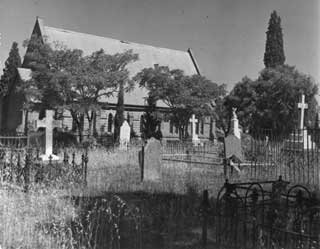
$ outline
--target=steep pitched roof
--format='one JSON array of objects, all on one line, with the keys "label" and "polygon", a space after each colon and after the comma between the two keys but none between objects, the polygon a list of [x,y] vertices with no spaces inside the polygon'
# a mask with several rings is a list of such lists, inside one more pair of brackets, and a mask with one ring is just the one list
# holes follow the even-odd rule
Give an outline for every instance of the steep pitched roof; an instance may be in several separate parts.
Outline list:
[{"label": "steep pitched roof", "polygon": [[31,79],[32,75],[32,73],[30,69],[22,68],[17,68],[18,72],[19,75],[21,80],[26,81]]},{"label": "steep pitched roof", "polygon": [[[128,50],[132,50],[139,55],[139,60],[128,65],[130,76],[133,76],[144,68],[154,67],[157,63],[160,66],[167,66],[171,69],[180,69],[184,71],[186,75],[200,74],[199,69],[193,56],[191,50],[186,51],[182,51],[164,48],[124,41],[88,34],[61,29],[48,26],[45,26],[42,19],[37,18],[34,30],[34,32],[40,33],[41,37],[46,37],[47,41],[50,45],[55,42],[59,42],[71,49],[81,49],[85,56],[102,49],[108,54],[112,54],[124,52]],[[145,105],[145,98],[147,95],[147,91],[136,86],[132,92],[125,94],[125,104],[130,105]],[[117,103],[117,97],[115,96],[105,100],[110,103]],[[165,103],[158,103],[158,106],[165,106]]]}]

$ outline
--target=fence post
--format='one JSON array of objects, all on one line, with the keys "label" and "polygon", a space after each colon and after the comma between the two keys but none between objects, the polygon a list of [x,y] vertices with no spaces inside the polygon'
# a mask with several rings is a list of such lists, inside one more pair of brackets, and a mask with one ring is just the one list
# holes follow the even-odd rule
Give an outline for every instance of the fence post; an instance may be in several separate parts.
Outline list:
[{"label": "fence post", "polygon": [[31,161],[30,159],[31,153],[32,152],[28,151],[27,150],[25,159],[24,176],[24,192],[26,192],[27,193],[29,189],[30,177],[30,165]]},{"label": "fence post", "polygon": [[223,164],[224,170],[224,176],[226,180],[228,177],[227,172],[228,164],[228,160],[226,156],[226,151],[225,136],[223,140],[224,152]]},{"label": "fence post", "polygon": [[207,238],[208,220],[208,214],[210,206],[209,201],[208,194],[208,190],[204,190],[203,193],[203,199],[201,204],[202,214],[202,242],[204,249],[207,245]]},{"label": "fence post", "polygon": [[141,182],[143,181],[144,171],[144,146],[143,144],[140,152],[139,150],[139,156],[138,154],[140,166],[141,176]]},{"label": "fence post", "polygon": [[88,156],[88,149],[86,149],[84,159],[84,187],[88,186],[87,185],[87,172]]}]

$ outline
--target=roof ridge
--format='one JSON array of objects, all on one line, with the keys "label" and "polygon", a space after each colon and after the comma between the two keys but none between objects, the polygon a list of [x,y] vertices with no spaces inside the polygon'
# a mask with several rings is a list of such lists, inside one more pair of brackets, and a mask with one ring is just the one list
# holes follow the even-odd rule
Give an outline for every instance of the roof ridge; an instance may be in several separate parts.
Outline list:
[{"label": "roof ridge", "polygon": [[189,53],[187,49],[187,51],[182,50],[174,49],[163,47],[159,47],[147,44],[133,42],[125,40],[117,39],[108,37],[100,36],[98,35],[81,32],[71,30],[60,28],[53,27],[51,26],[46,26],[45,24],[44,28],[46,29],[48,28],[58,30],[58,31],[71,33],[80,34],[86,35],[99,38],[107,39],[123,43],[124,44],[129,44],[136,45],[144,47],[148,47],[157,49],[161,49],[165,50],[174,51],[182,53]]}]

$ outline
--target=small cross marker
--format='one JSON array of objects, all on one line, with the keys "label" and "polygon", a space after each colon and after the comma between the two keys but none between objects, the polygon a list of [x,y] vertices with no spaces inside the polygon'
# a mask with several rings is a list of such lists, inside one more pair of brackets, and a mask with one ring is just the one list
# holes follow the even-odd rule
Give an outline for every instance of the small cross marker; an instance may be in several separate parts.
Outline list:
[{"label": "small cross marker", "polygon": [[47,161],[51,158],[51,160],[60,160],[58,159],[60,158],[55,155],[53,155],[53,129],[56,127],[61,127],[61,121],[58,120],[54,120],[53,115],[54,117],[54,111],[52,110],[46,110],[46,116],[44,120],[39,120],[36,125],[36,128],[45,128],[45,155],[41,155],[42,160]]},{"label": "small cross marker", "polygon": [[305,96],[306,95],[302,94],[302,98],[301,103],[298,103],[298,108],[301,109],[300,127],[300,129],[303,129],[304,127],[304,110],[308,109],[308,105],[309,104],[305,103]]}]

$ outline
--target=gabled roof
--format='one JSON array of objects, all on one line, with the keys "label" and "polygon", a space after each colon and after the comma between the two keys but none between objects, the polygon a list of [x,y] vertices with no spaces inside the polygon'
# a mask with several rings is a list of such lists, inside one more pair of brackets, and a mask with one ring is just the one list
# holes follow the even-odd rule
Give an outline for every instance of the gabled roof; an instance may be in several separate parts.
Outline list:
[{"label": "gabled roof", "polygon": [[30,69],[22,68],[17,68],[20,79],[24,81],[30,80],[32,77],[32,73]]},{"label": "gabled roof", "polygon": [[[153,65],[167,66],[171,69],[180,69],[184,71],[186,75],[199,74],[199,70],[195,60],[190,49],[187,51],[182,51],[164,48],[124,41],[88,34],[56,28],[44,25],[44,20],[37,18],[33,33],[37,33],[43,37],[46,37],[48,43],[51,44],[58,42],[71,49],[81,49],[85,56],[102,49],[108,54],[112,54],[124,52],[128,50],[132,50],[139,55],[139,60],[128,65],[130,76],[133,76],[145,68],[155,67]],[[130,105],[145,105],[146,90],[136,86],[132,92],[125,94],[125,104]],[[117,103],[117,97],[115,96],[105,100],[110,103]],[[165,106],[165,103],[158,103],[158,106]]]}]

